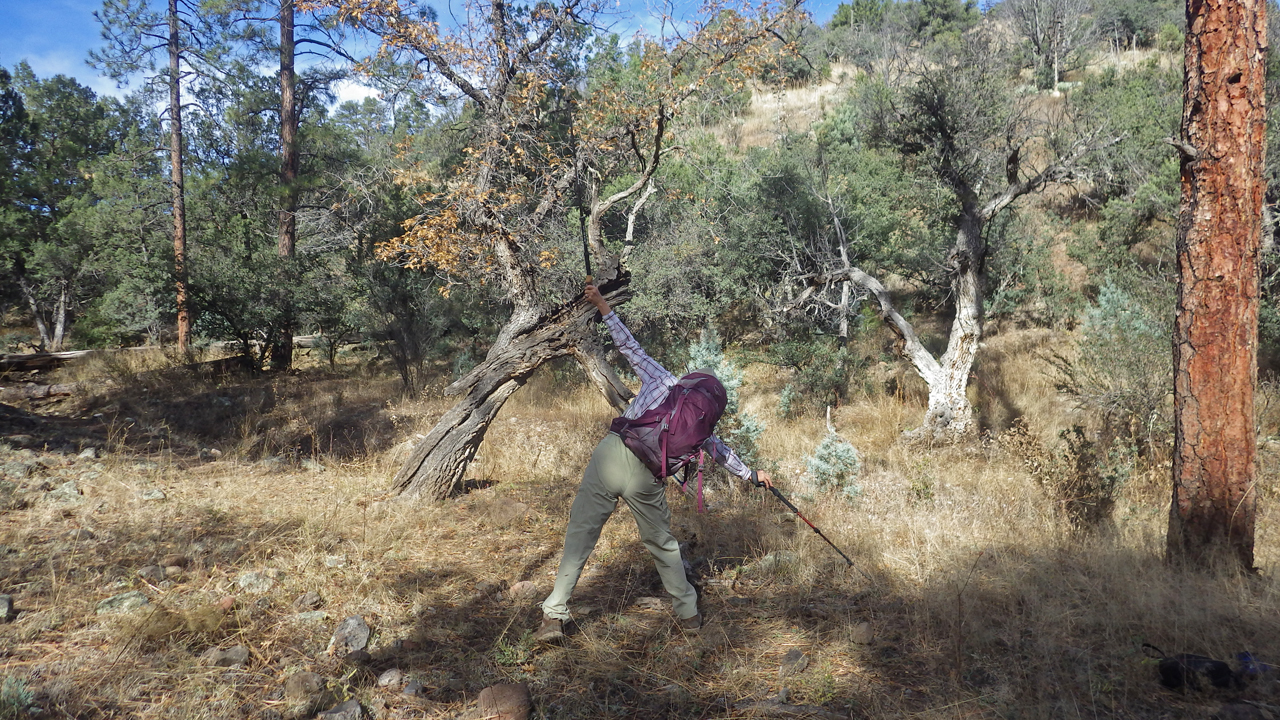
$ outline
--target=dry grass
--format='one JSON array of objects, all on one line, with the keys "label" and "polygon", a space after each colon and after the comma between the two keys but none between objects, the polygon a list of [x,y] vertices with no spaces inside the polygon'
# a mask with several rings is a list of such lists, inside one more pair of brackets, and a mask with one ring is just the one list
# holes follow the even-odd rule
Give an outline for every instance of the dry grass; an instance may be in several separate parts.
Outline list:
[{"label": "dry grass", "polygon": [[[388,404],[393,381],[308,371],[285,378],[229,378],[150,386],[49,407],[69,415],[128,409],[137,424],[169,422],[173,442],[159,449],[124,438],[100,461],[35,450],[7,450],[0,462],[32,463],[23,506],[0,513],[0,576],[23,614],[0,629],[0,675],[24,680],[50,718],[269,718],[287,714],[283,681],[300,669],[318,672],[379,717],[457,718],[481,688],[499,682],[528,682],[542,718],[761,717],[761,702],[787,688],[790,702],[860,718],[1206,717],[1226,696],[1176,694],[1161,688],[1140,644],[1227,658],[1244,649],[1270,662],[1280,660],[1280,593],[1272,575],[1280,556],[1274,521],[1275,475],[1265,476],[1258,539],[1259,576],[1182,571],[1161,562],[1167,497],[1155,481],[1125,486],[1109,530],[1082,535],[1059,519],[1053,498],[1000,443],[933,449],[903,447],[896,438],[923,414],[919,403],[874,390],[857,395],[833,415],[835,424],[864,454],[863,493],[854,504],[813,491],[803,476],[804,459],[825,433],[820,417],[781,420],[773,414],[780,377],[753,367],[745,405],[770,425],[761,449],[778,463],[784,489],[863,572],[854,571],[771,497],[734,486],[713,487],[710,513],[698,516],[691,500],[672,494],[673,524],[703,582],[702,608],[710,623],[699,635],[679,634],[669,613],[642,609],[634,600],[663,591],[624,507],[608,523],[572,603],[577,628],[563,646],[539,648],[529,642],[539,599],[514,599],[498,591],[525,579],[548,592],[578,477],[611,415],[601,399],[540,374],[502,410],[468,475],[491,486],[442,503],[401,503],[385,495],[400,440],[425,431],[448,403],[437,397]],[[1029,351],[1055,340],[1043,334],[1009,332],[988,342],[978,371],[984,394],[1004,398],[985,412],[996,431],[1016,415],[1048,439],[1071,418]],[[173,612],[197,610],[233,593],[237,610],[220,632],[146,639],[138,632],[149,611],[121,616],[96,615],[97,601],[134,588]],[[353,666],[324,652],[331,632],[347,615],[362,615],[374,629],[371,661]],[[283,456],[260,452],[252,425],[265,420],[280,437],[315,437],[309,452]],[[425,695],[413,699],[375,685],[376,673],[394,665],[425,684]],[[209,668],[198,655],[213,644],[251,648],[244,669]],[[343,420],[383,428],[326,452],[321,428]],[[192,560],[180,576],[155,584],[136,572],[169,552]],[[324,596],[323,620],[301,620],[291,602],[308,590]],[[276,575],[274,587],[257,595],[239,590],[236,579],[253,571]],[[76,478],[84,497],[61,503],[37,488]],[[796,648],[810,658],[804,671],[781,678],[782,658]],[[1257,702],[1279,704],[1274,677],[1244,693]],[[199,460],[198,446],[222,445],[220,458]],[[235,412],[206,410],[218,396],[231,399]],[[275,398],[272,408],[246,401],[265,393]],[[152,488],[166,492],[163,502],[140,499]]]},{"label": "dry grass", "polygon": [[741,115],[728,121],[716,130],[716,136],[723,143],[734,148],[765,147],[775,143],[781,135],[803,131],[824,118],[828,107],[833,107],[843,101],[858,71],[852,67],[837,63],[832,66],[830,78],[821,82],[795,87],[754,87],[750,104]]}]

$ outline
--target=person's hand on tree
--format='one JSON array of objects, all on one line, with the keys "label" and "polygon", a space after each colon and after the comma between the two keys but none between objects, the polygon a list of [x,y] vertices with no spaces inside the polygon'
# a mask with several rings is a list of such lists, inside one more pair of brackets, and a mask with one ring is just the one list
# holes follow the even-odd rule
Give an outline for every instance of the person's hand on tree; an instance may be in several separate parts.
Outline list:
[{"label": "person's hand on tree", "polygon": [[587,300],[598,309],[602,317],[608,314],[611,310],[610,306],[600,293],[598,289],[594,284],[588,283],[585,287],[584,294]]}]

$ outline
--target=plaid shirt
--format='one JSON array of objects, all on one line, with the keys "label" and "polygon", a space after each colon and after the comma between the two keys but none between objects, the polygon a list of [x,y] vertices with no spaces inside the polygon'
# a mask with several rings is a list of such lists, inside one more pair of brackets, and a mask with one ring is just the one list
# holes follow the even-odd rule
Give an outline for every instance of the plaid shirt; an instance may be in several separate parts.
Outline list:
[{"label": "plaid shirt", "polygon": [[[602,318],[618,350],[626,357],[641,380],[641,388],[622,416],[633,420],[661,403],[666,397],[670,388],[677,383],[679,378],[664,367],[645,352],[615,312],[611,312]],[[703,443],[703,447],[713,459],[731,473],[748,481],[751,477],[751,471],[733,451],[718,436],[712,435]]]}]

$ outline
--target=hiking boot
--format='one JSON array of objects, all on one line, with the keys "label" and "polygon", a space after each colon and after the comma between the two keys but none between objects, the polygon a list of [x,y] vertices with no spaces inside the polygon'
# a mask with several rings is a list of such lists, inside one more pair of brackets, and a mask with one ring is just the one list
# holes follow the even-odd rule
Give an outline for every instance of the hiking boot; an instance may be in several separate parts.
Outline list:
[{"label": "hiking boot", "polygon": [[702,626],[702,616],[697,614],[689,618],[682,619],[678,621],[679,626],[684,630],[691,631],[699,630]]},{"label": "hiking boot", "polygon": [[533,641],[540,643],[549,643],[557,641],[564,637],[563,626],[563,620],[552,618],[544,615],[542,624],[538,630],[533,634]]}]

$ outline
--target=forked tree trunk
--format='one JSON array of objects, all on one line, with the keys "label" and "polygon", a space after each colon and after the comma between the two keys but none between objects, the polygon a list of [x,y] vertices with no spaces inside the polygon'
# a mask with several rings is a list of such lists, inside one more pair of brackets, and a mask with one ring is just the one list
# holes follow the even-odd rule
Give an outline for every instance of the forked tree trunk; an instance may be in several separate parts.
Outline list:
[{"label": "forked tree trunk", "polygon": [[976,429],[972,405],[967,396],[968,382],[981,339],[983,315],[983,287],[985,283],[985,250],[982,243],[983,214],[975,203],[965,203],[957,236],[957,244],[950,259],[954,274],[952,286],[956,307],[947,347],[932,378],[921,373],[929,387],[928,409],[920,427],[907,434],[908,439],[947,442],[963,439],[974,434]]},{"label": "forked tree trunk", "polygon": [[1262,0],[1188,0],[1181,174],[1182,194],[1177,249],[1179,276],[1178,310],[1174,333],[1175,405],[1173,492],[1167,541],[1167,557],[1205,564],[1216,551],[1228,550],[1245,570],[1254,566],[1256,442],[1254,414],[1259,286],[1258,254],[1261,230],[1266,106],[1264,96],[1265,5]]},{"label": "forked tree trunk", "polygon": [[69,310],[70,296],[70,282],[62,278],[59,282],[59,294],[54,306],[53,317],[54,326],[50,348],[51,353],[61,351],[65,340]]},{"label": "forked tree trunk", "polygon": [[35,326],[40,338],[40,350],[44,352],[52,352],[51,347],[53,343],[49,329],[34,290],[25,279],[20,279],[19,286],[33,316]]},{"label": "forked tree trunk", "polygon": [[[427,437],[420,441],[393,480],[393,487],[407,497],[446,498],[462,480],[464,472],[484,438],[490,424],[505,402],[541,364],[558,357],[573,355],[587,367],[589,379],[609,396],[622,398],[626,389],[605,363],[590,329],[596,309],[580,297],[527,329],[513,333],[502,332],[501,336],[510,336],[506,342],[496,343],[484,361],[445,390],[446,394],[463,396],[436,424]],[[628,279],[624,277],[600,288],[612,304],[626,300]],[[509,320],[529,327],[526,317]]]}]

